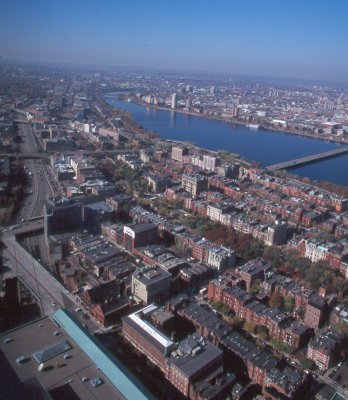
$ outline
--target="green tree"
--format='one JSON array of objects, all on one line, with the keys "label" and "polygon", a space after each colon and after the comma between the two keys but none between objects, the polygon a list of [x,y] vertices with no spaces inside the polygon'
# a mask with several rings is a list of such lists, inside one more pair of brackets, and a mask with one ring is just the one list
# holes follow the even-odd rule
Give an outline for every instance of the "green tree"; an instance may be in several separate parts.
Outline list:
[{"label": "green tree", "polygon": [[260,279],[256,279],[251,288],[250,291],[253,295],[257,295],[259,292],[261,281]]},{"label": "green tree", "polygon": [[256,328],[256,334],[261,338],[259,339],[265,340],[269,340],[269,332],[267,327],[263,325],[257,325]]},{"label": "green tree", "polygon": [[244,318],[237,316],[235,316],[231,318],[231,322],[233,326],[238,327],[243,327],[245,323],[245,319],[242,319]]},{"label": "green tree", "polygon": [[343,334],[348,337],[348,323],[344,322],[340,322],[342,323],[339,323],[332,325],[332,329],[333,329],[338,332]]},{"label": "green tree", "polygon": [[290,296],[284,296],[283,301],[283,308],[287,311],[292,311],[295,305],[294,299]]},{"label": "green tree", "polygon": [[283,352],[285,352],[291,355],[293,355],[296,353],[296,349],[291,346],[290,346],[285,343],[275,339],[272,339],[271,342],[272,346],[277,350],[282,353]]},{"label": "green tree", "polygon": [[302,367],[307,370],[311,370],[315,367],[315,363],[310,359],[309,359],[306,357],[301,357],[299,360]]},{"label": "green tree", "polygon": [[254,333],[256,328],[256,324],[250,321],[246,321],[248,322],[245,322],[244,327],[245,330],[250,333]]}]

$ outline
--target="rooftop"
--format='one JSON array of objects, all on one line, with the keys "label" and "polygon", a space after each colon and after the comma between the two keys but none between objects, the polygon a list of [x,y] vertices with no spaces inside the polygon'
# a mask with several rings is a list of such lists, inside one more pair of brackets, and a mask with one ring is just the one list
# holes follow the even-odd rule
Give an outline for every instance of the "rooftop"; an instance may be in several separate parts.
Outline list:
[{"label": "rooftop", "polygon": [[173,352],[170,361],[179,370],[188,377],[194,376],[199,371],[203,369],[214,360],[220,358],[223,353],[220,349],[204,339],[199,334],[195,334],[180,342],[177,351]]},{"label": "rooftop", "polygon": [[[34,380],[41,389],[49,392],[54,389],[68,390],[83,400],[94,400],[99,397],[107,400],[124,399],[147,399],[151,397],[144,394],[131,382],[131,378],[125,375],[123,370],[107,355],[103,351],[74,321],[65,311],[59,310],[53,315],[59,325],[47,317],[15,329],[0,336],[0,348],[15,373],[25,388]],[[92,387],[90,380],[100,378],[104,383],[97,387]],[[15,361],[22,357],[26,360],[20,364]],[[4,343],[5,338],[11,338],[10,342]],[[39,371],[40,363],[44,363],[43,368]],[[88,377],[86,381],[81,380]]]}]

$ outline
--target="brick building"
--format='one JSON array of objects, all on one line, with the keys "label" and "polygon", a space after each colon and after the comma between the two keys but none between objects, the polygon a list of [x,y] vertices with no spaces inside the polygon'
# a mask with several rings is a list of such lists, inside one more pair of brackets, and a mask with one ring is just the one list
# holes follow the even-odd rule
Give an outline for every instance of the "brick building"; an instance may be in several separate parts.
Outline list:
[{"label": "brick building", "polygon": [[158,240],[158,230],[157,226],[151,223],[141,223],[139,224],[132,224],[124,227],[123,247],[129,251],[133,252],[135,248],[152,244],[156,243]]},{"label": "brick building", "polygon": [[321,327],[327,317],[328,307],[327,301],[325,297],[323,297],[316,293],[315,293],[310,296],[308,301],[308,305],[307,305],[304,319],[304,323],[310,327],[315,328],[315,329]]}]

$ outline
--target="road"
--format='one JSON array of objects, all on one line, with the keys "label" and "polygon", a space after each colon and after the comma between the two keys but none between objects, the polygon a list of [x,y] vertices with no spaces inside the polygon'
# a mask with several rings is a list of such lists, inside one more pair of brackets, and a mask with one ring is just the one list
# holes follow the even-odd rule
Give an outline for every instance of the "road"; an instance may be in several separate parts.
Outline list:
[{"label": "road", "polygon": [[[60,194],[61,190],[48,166],[43,163],[43,160],[23,160],[24,167],[27,173],[29,182],[28,195],[17,221],[27,220],[31,218],[43,215],[44,205],[47,198]],[[46,266],[50,267],[51,263],[51,259],[44,234],[27,238],[25,242],[26,247],[35,254],[38,247],[40,255],[39,258]],[[22,138],[21,149],[22,154],[30,153],[38,151],[38,146],[32,129],[29,124],[19,123],[19,133]]]}]

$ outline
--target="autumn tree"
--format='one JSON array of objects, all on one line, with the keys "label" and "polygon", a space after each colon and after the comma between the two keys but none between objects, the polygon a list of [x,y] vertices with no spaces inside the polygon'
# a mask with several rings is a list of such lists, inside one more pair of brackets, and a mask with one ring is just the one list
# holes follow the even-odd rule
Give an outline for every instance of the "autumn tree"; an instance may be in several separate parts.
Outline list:
[{"label": "autumn tree", "polygon": [[244,325],[244,329],[248,332],[250,333],[254,333],[256,328],[256,324],[255,323],[251,321],[247,321]]},{"label": "autumn tree", "polygon": [[283,306],[283,298],[279,293],[273,292],[270,297],[269,304],[271,308],[276,308],[281,309]]}]

